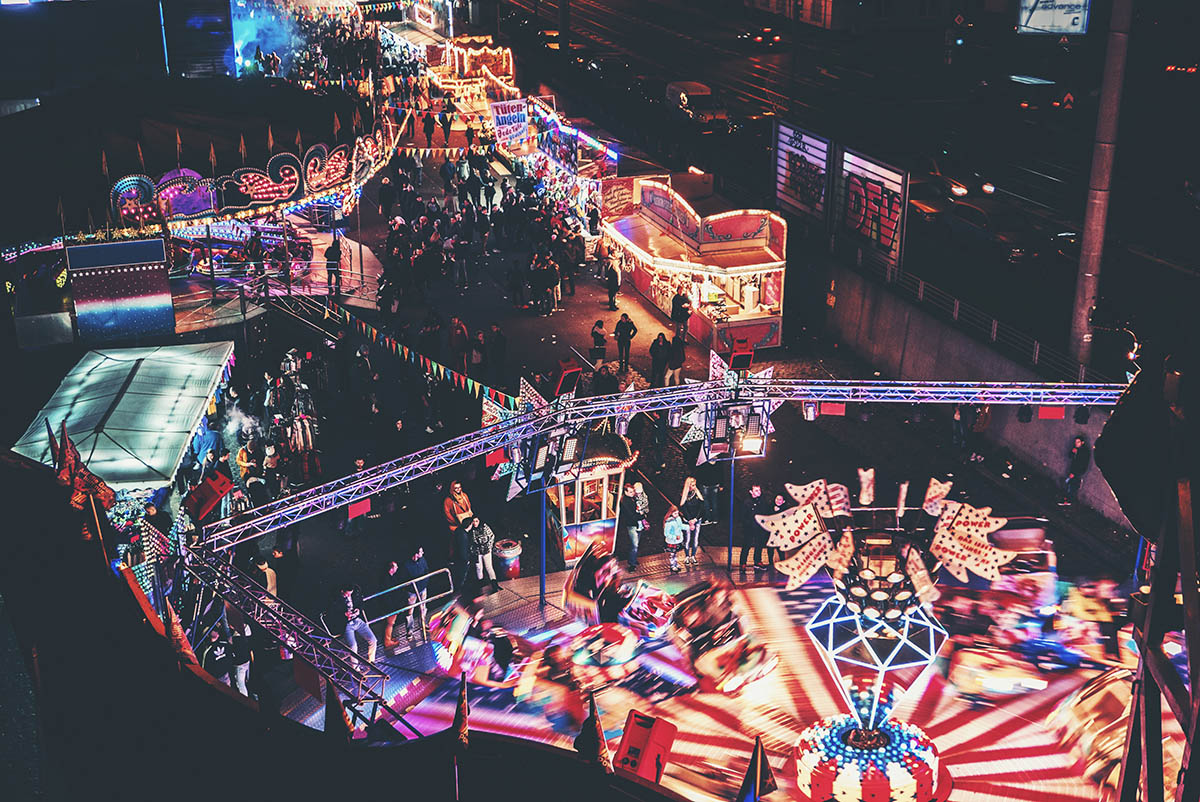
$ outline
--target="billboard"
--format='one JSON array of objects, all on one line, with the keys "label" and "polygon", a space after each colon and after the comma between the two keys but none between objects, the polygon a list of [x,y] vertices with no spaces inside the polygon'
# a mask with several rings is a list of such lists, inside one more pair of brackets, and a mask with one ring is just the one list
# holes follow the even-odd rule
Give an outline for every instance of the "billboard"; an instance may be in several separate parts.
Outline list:
[{"label": "billboard", "polygon": [[151,239],[67,247],[67,258],[71,291],[76,313],[76,322],[81,340],[94,343],[132,340],[175,333],[175,318],[168,276],[163,239]]},{"label": "billboard", "polygon": [[907,197],[907,173],[848,148],[843,150],[840,169],[837,174],[835,225],[839,240],[861,249],[863,262],[898,267],[901,259]]},{"label": "billboard", "polygon": [[828,140],[779,120],[776,135],[776,195],[778,207],[787,213],[810,218],[822,224],[826,218],[826,199],[828,184],[828,165],[830,144]]},{"label": "billboard", "polygon": [[1018,34],[1084,35],[1087,31],[1090,0],[1019,0]]}]

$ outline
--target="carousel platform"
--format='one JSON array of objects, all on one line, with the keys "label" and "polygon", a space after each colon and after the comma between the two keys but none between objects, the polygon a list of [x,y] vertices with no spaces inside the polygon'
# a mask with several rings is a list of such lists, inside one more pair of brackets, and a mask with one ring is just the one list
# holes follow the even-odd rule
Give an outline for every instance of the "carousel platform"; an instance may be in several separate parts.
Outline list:
[{"label": "carousel platform", "polygon": [[[845,712],[845,704],[802,626],[831,591],[827,580],[816,579],[798,590],[787,592],[765,572],[757,572],[752,582],[735,582],[735,605],[745,629],[779,659],[774,671],[731,694],[696,690],[691,666],[673,644],[653,645],[634,658],[636,665],[596,691],[596,697],[611,752],[616,753],[629,710],[668,720],[678,728],[661,784],[690,800],[733,799],[748,766],[755,735],[761,736],[782,798],[798,798],[792,751],[802,732],[817,721]],[[1084,776],[1082,765],[1046,724],[1047,716],[1099,671],[1077,670],[1045,674],[1044,687],[985,702],[966,696],[931,667],[895,708],[894,718],[920,726],[937,747],[949,786],[939,788],[938,798],[959,802],[1026,800],[1033,802],[1091,802],[1100,790]],[[469,686],[470,728],[535,740],[570,750],[580,728],[559,696],[475,683]],[[389,656],[380,649],[378,662],[390,675],[385,692],[409,722],[425,733],[446,729],[453,719],[459,682],[438,670],[434,646],[418,640]],[[540,605],[538,576],[504,582],[500,591],[483,598],[483,617],[537,648],[568,641],[584,629],[560,605],[565,572],[547,576],[547,605]],[[665,554],[643,558],[636,576],[623,575],[623,582],[639,578],[671,594],[696,583],[724,576],[725,549],[709,547],[700,558],[701,565],[677,574],[670,572]],[[293,718],[318,729],[323,726],[323,705],[298,691],[285,707]]]}]

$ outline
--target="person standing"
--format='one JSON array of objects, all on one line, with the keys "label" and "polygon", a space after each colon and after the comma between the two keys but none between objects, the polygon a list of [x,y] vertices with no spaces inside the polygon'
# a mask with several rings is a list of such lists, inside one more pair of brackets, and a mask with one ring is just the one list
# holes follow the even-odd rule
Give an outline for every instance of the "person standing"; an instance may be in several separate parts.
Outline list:
[{"label": "person standing", "polygon": [[767,533],[756,520],[756,516],[772,514],[772,508],[769,500],[763,495],[761,484],[755,483],[750,487],[749,496],[743,506],[744,513],[743,528],[743,545],[739,561],[739,569],[744,572],[749,558],[754,551],[755,557],[754,564],[756,568],[764,567],[762,560],[763,552],[766,548]]},{"label": "person standing", "polygon": [[672,300],[671,318],[674,328],[674,333],[676,338],[686,339],[688,323],[692,310],[690,299],[684,290],[684,286],[680,283]]},{"label": "person standing", "polygon": [[665,334],[660,332],[649,348],[649,353],[651,360],[651,372],[650,379],[651,387],[662,387],[671,345],[666,339]]},{"label": "person standing", "polygon": [[[396,560],[389,560],[386,564],[378,582],[377,593],[385,591],[402,583],[407,578],[400,575],[400,568]],[[383,630],[383,636],[385,651],[394,649],[400,644],[395,635],[394,630],[398,614],[392,614],[387,616]]]},{"label": "person standing", "polygon": [[636,491],[632,484],[626,484],[623,493],[620,503],[620,515],[630,543],[629,549],[628,566],[630,571],[636,571],[638,564],[638,549],[640,533],[645,526],[646,520],[645,516],[640,513]]},{"label": "person standing", "polygon": [[678,554],[685,538],[686,526],[682,520],[677,507],[672,506],[664,518],[663,527],[663,533],[671,571],[677,573],[681,571],[678,559]]},{"label": "person standing", "polygon": [[247,687],[247,680],[253,661],[253,651],[251,643],[251,629],[249,624],[244,624],[241,632],[234,632],[231,640],[230,655],[230,662],[232,669],[233,687],[241,694],[250,697]]},{"label": "person standing", "polygon": [[220,623],[209,631],[208,639],[202,647],[198,656],[201,667],[214,679],[230,686],[230,643],[223,637]]},{"label": "person standing", "polygon": [[499,591],[499,585],[496,578],[493,561],[493,548],[495,537],[493,530],[486,524],[481,522],[478,517],[472,517],[464,526],[470,545],[470,549],[475,568],[477,580],[482,583],[485,569],[493,591]]},{"label": "person standing", "polygon": [[589,352],[589,357],[593,361],[596,372],[603,366],[606,355],[606,336],[603,320],[596,320],[590,332],[593,341],[592,346]]},{"label": "person standing", "polygon": [[367,644],[367,661],[374,663],[377,645],[377,639],[367,623],[363,610],[361,591],[357,586],[342,586],[341,595],[344,606],[344,613],[345,626],[343,634],[348,648],[353,653],[358,653],[358,638],[365,640]]},{"label": "person standing", "polygon": [[638,332],[637,328],[626,312],[622,314],[614,329],[614,335],[618,343],[619,372],[627,372],[629,368],[631,342]]},{"label": "person standing", "polygon": [[1076,436],[1068,453],[1068,465],[1067,474],[1064,480],[1064,497],[1059,505],[1066,505],[1073,504],[1077,499],[1083,476],[1090,467],[1091,457],[1091,450],[1083,436]]},{"label": "person standing", "polygon": [[609,311],[617,311],[616,297],[620,288],[620,275],[610,263],[605,272],[605,276],[609,307]]},{"label": "person standing", "polygon": [[469,565],[470,545],[462,526],[474,516],[470,499],[463,489],[460,481],[452,481],[449,488],[449,493],[443,504],[444,516],[448,526],[452,544],[452,560],[458,563],[458,578],[460,586],[465,579]]},{"label": "person standing", "polygon": [[427,142],[427,148],[432,148],[432,143],[434,132],[437,126],[437,121],[433,112],[422,112],[422,122],[423,132]]},{"label": "person standing", "polygon": [[685,361],[685,347],[683,338],[677,335],[672,340],[667,354],[666,386],[676,386],[682,384],[682,371]]},{"label": "person standing", "polygon": [[277,572],[270,564],[267,556],[259,556],[256,560],[256,567],[262,584],[271,596],[278,597],[278,589]]},{"label": "person standing", "polygon": [[697,472],[698,483],[704,500],[704,507],[702,519],[702,523],[713,524],[717,523],[717,513],[716,502],[721,487],[719,469],[716,462],[708,461],[698,467]]},{"label": "person standing", "polygon": [[427,598],[429,566],[425,558],[423,546],[416,545],[410,558],[406,561],[405,570],[411,583],[407,598],[410,608],[407,614],[407,634],[410,643],[414,642],[416,629],[414,618],[414,612],[419,611],[421,625],[420,630],[423,634],[426,624],[426,611],[425,602]]},{"label": "person standing", "polygon": [[684,481],[679,510],[686,528],[684,544],[684,563],[695,566],[699,563],[696,556],[698,549],[698,545],[703,509],[703,496],[698,487],[694,477],[688,476]]}]

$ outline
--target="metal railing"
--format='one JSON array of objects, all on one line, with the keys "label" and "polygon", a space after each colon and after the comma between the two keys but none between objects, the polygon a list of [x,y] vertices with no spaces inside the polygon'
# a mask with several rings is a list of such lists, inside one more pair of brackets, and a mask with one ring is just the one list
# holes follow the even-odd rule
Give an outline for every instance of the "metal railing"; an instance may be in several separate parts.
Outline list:
[{"label": "metal railing", "polygon": [[911,273],[891,266],[864,263],[856,270],[882,280],[893,291],[944,319],[948,319],[961,329],[990,344],[1002,354],[1032,368],[1049,378],[1082,382],[1108,382],[1109,378],[1074,360],[1064,353],[1023,332]]},{"label": "metal railing", "polygon": [[[415,587],[416,583],[423,581],[429,581],[432,577],[445,573],[448,585],[448,589],[433,596],[423,598],[418,601],[369,619],[366,623],[370,626],[390,618],[405,615],[410,611],[419,608],[425,608],[444,599],[454,595],[453,578],[449,569],[444,567],[362,598],[365,603],[392,593],[411,585]],[[322,612],[320,619],[323,626],[330,638],[339,637],[329,626]],[[422,636],[427,638],[427,616],[423,611],[420,617]]]}]

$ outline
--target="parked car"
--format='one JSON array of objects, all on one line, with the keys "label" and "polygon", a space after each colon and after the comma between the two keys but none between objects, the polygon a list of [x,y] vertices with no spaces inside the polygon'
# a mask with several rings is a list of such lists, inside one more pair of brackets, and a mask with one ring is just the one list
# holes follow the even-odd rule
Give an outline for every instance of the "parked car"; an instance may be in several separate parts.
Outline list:
[{"label": "parked car", "polygon": [[703,133],[728,131],[728,112],[710,87],[702,83],[691,81],[670,82],[665,88],[665,97],[667,104],[676,114],[693,122]]},{"label": "parked car", "polygon": [[927,176],[917,175],[910,175],[908,189],[909,219],[931,224],[943,221],[945,213],[953,204],[942,183]]},{"label": "parked car", "polygon": [[950,234],[955,239],[974,243],[995,250],[1002,258],[1011,263],[1030,261],[1037,258],[1044,244],[1043,238],[1030,222],[1015,209],[1004,204],[986,199],[955,202],[946,216]]},{"label": "parked car", "polygon": [[770,49],[782,46],[783,42],[781,32],[777,29],[767,26],[760,26],[747,29],[740,32],[737,37],[740,42],[752,47],[766,49]]},{"label": "parked car", "polygon": [[947,195],[955,198],[976,197],[995,193],[995,185],[986,179],[983,172],[963,158],[943,150],[937,155],[918,159],[917,169],[931,180],[940,184]]}]

